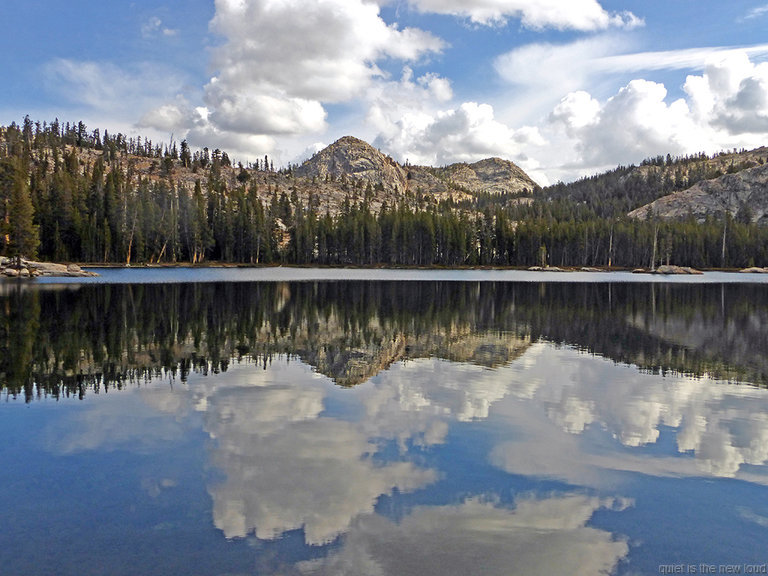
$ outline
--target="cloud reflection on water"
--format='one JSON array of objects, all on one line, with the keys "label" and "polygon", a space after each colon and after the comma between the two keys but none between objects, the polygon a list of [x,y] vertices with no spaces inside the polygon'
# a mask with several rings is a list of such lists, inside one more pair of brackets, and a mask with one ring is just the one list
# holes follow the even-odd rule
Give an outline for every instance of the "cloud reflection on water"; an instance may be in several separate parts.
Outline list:
[{"label": "cloud reflection on water", "polygon": [[541,498],[521,498],[514,509],[508,509],[475,499],[457,505],[425,507],[418,507],[399,523],[378,515],[364,515],[358,518],[338,551],[332,552],[327,558],[298,565],[302,573],[321,575],[461,575],[480,573],[490,575],[568,574],[576,576],[611,573],[629,550],[627,542],[606,531],[586,526],[596,511],[603,510],[621,511],[632,503],[628,501],[572,494]]},{"label": "cloud reflection on water", "polygon": [[[673,375],[664,377],[646,373],[571,349],[539,343],[527,354],[528,364],[513,365],[502,370],[511,380],[522,382],[521,402],[506,402],[498,410],[506,418],[523,426],[526,431],[525,439],[500,443],[492,454],[493,462],[511,472],[533,475],[553,476],[574,482],[591,484],[600,474],[599,470],[632,471],[661,476],[686,476],[707,475],[737,478],[768,485],[768,475],[747,465],[761,466],[768,463],[768,396],[765,390],[703,378],[699,379]],[[674,434],[677,453],[649,452],[648,447],[658,443],[663,429]],[[593,429],[604,431],[621,447],[590,446],[586,432]]]},{"label": "cloud reflection on water", "polygon": [[[561,566],[586,566],[584,574],[610,570],[628,553],[626,541],[587,525],[598,509],[623,510],[628,501],[583,494],[584,489],[621,494],[621,474],[630,473],[667,477],[722,476],[768,485],[768,476],[760,467],[768,458],[768,396],[763,390],[705,379],[650,374],[569,348],[539,342],[509,365],[495,369],[431,358],[396,363],[360,387],[342,390],[298,360],[278,356],[265,368],[246,362],[214,376],[192,376],[188,384],[171,387],[143,387],[136,395],[152,410],[131,409],[130,419],[114,410],[124,402],[94,402],[77,417],[80,424],[57,436],[51,447],[68,452],[127,446],[141,429],[149,437],[176,438],[193,413],[211,440],[208,459],[222,474],[208,484],[214,525],[228,538],[249,536],[270,541],[291,530],[302,529],[307,545],[324,545],[338,539],[341,547],[324,560],[300,565],[308,573],[370,573],[466,573],[473,557],[467,548],[470,541],[491,573],[551,573],[550,556]],[[474,456],[517,476],[554,478],[568,482],[579,491],[516,497],[516,509],[488,502],[467,485],[463,504],[413,507],[399,523],[376,513],[381,496],[423,490],[446,476],[461,475],[448,461],[436,466],[427,456],[431,448],[452,442],[453,432],[490,422],[491,448]],[[430,554],[441,562],[421,565]],[[661,443],[668,434],[674,434],[675,443]],[[397,447],[396,453],[386,452],[390,443]]]},{"label": "cloud reflection on water", "polygon": [[307,544],[318,545],[328,543],[347,530],[356,515],[372,512],[377,498],[396,489],[407,492],[434,482],[435,472],[407,462],[380,463],[373,458],[377,450],[374,439],[369,438],[357,423],[322,415],[327,390],[320,379],[301,363],[277,361],[267,371],[249,370],[234,370],[214,380],[202,379],[193,387],[196,395],[205,394],[205,402],[197,397],[196,406],[204,406],[205,429],[214,440],[211,449],[211,460],[223,473],[223,480],[208,487],[213,500],[214,523],[228,537],[243,537],[252,532],[260,539],[273,539],[290,530],[303,528]]}]

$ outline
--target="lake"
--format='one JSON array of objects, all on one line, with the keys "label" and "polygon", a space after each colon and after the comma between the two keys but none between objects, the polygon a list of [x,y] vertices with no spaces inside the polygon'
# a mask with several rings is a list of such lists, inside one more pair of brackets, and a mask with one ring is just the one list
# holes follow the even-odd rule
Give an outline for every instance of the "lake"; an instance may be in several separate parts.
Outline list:
[{"label": "lake", "polygon": [[4,575],[452,575],[534,575],[768,573],[768,277],[710,272],[700,277],[665,277],[625,274],[464,271],[261,269],[102,269],[100,278],[0,282],[0,537],[0,572]]}]

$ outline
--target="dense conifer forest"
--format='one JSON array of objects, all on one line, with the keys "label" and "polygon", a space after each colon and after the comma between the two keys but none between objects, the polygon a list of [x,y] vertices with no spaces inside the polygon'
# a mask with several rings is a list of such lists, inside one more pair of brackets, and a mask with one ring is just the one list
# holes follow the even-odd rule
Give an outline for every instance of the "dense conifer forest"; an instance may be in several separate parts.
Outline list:
[{"label": "dense conifer forest", "polygon": [[161,144],[86,127],[84,123],[34,122],[28,118],[0,129],[0,255],[66,262],[127,264],[220,262],[254,264],[429,266],[572,266],[653,267],[663,262],[702,268],[768,266],[768,230],[744,217],[723,214],[699,223],[691,218],[682,222],[640,221],[626,217],[627,212],[693,183],[755,164],[731,160],[723,171],[703,155],[681,158],[659,157],[571,183],[530,191],[527,196],[507,194],[474,194],[471,201],[438,201],[422,190],[401,190],[391,202],[373,202],[380,190],[350,178],[340,178],[337,184],[344,201],[331,211],[321,192],[298,195],[293,166],[276,168],[268,156],[246,166],[234,163],[225,151],[191,150],[186,142]]}]

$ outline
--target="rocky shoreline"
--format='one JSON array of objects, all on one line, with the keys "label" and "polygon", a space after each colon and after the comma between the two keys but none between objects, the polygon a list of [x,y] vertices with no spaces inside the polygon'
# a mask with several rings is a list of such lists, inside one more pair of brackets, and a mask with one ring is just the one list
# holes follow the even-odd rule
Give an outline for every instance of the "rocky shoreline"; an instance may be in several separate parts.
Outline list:
[{"label": "rocky shoreline", "polygon": [[32,261],[21,259],[21,267],[17,267],[14,259],[4,257],[0,257],[0,277],[13,278],[62,277],[90,277],[99,276],[97,273],[85,270],[76,264],[64,264]]},{"label": "rocky shoreline", "polygon": [[[662,265],[654,269],[638,268],[631,270],[632,273],[639,274],[678,275],[700,275],[705,273],[702,271],[688,266],[666,265]],[[532,266],[526,269],[529,271],[552,272],[572,272],[576,271],[585,272],[609,272],[613,270],[609,269],[592,267],[568,268],[562,268],[554,266]],[[768,267],[751,267],[743,269],[727,270],[725,271],[759,274],[768,274]]]},{"label": "rocky shoreline", "polygon": [[754,267],[749,267],[751,268],[746,268],[739,271],[742,273],[749,273],[768,274],[768,268]]},{"label": "rocky shoreline", "polygon": [[[82,269],[78,264],[66,264],[21,260],[21,268],[17,268],[14,259],[0,256],[0,279],[5,278],[69,277],[98,277],[98,273]],[[637,268],[630,271],[636,274],[685,275],[701,275],[702,271],[686,266],[662,265],[654,270],[642,268]],[[553,266],[532,266],[527,268],[528,271],[551,272],[601,272],[620,271],[622,270],[591,267],[568,267],[564,268]],[[758,274],[768,274],[768,267],[751,267],[742,269],[730,270],[736,272]],[[243,266],[232,264],[213,263],[205,267],[219,267],[226,268]],[[166,267],[178,267],[177,265],[170,265]],[[154,267],[165,267],[161,264]],[[110,267],[124,267],[122,266],[112,266],[106,265]]]}]

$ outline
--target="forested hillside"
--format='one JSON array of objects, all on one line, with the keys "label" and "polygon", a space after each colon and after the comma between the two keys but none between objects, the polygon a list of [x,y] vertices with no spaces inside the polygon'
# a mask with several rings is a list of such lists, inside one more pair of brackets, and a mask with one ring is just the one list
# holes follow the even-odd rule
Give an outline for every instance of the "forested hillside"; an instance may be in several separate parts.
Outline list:
[{"label": "forested hillside", "polygon": [[628,219],[627,213],[675,190],[709,178],[765,162],[759,152],[674,159],[658,158],[572,183],[540,189],[513,163],[498,159],[441,167],[403,166],[358,139],[344,138],[301,166],[275,167],[268,156],[246,165],[233,162],[224,150],[191,150],[186,142],[161,144],[70,123],[36,123],[27,118],[20,124],[0,128],[0,255],[69,262],[139,264],[213,261],[256,264],[455,266],[459,265],[651,267],[663,262],[700,267],[741,267],[768,264],[768,229],[716,213],[702,222]]},{"label": "forested hillside", "polygon": [[659,198],[685,190],[701,182],[716,179],[726,174],[733,174],[764,164],[768,158],[768,148],[763,147],[752,151],[724,152],[711,156],[702,153],[683,157],[660,156],[643,160],[639,166],[620,166],[609,172],[585,178],[569,184],[557,184],[541,191],[540,198],[547,200],[566,199],[578,204],[584,204],[598,216],[608,218],[622,216]]}]

